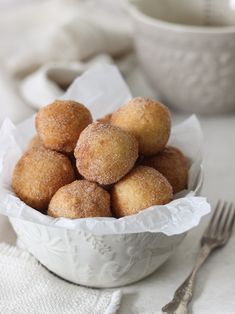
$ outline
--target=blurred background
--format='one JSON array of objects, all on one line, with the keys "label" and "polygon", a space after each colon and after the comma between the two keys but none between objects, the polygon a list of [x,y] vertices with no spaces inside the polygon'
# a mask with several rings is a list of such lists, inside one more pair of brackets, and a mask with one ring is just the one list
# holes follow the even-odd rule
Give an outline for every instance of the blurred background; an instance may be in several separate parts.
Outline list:
[{"label": "blurred background", "polygon": [[154,96],[154,92],[145,79],[137,64],[133,46],[132,27],[125,0],[120,1],[102,0],[98,1],[82,0],[0,0],[0,93],[1,101],[0,124],[6,116],[16,123],[29,116],[42,105],[46,105],[62,94],[75,77],[97,62],[116,63],[132,91],[136,95]]},{"label": "blurred background", "polygon": [[121,0],[117,1],[105,0],[0,0],[0,95],[2,100],[0,122],[7,116],[14,122],[18,122],[32,114],[34,111],[60,97],[76,77],[98,62],[113,63],[117,66],[129,86],[134,97],[138,95],[157,98],[176,112],[206,114],[222,114],[235,111],[235,8],[233,0],[208,0],[194,1],[180,0],[176,2],[172,0]]}]

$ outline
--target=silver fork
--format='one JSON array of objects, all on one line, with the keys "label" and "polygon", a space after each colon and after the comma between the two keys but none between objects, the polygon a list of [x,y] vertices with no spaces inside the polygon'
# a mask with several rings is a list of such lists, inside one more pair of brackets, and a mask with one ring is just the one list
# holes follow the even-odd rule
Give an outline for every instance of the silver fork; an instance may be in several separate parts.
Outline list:
[{"label": "silver fork", "polygon": [[201,248],[197,257],[196,262],[193,269],[191,273],[183,283],[176,291],[174,295],[173,300],[162,308],[163,313],[172,314],[188,314],[188,305],[192,299],[196,275],[199,269],[213,250],[220,247],[224,246],[228,241],[230,237],[234,223],[235,217],[235,210],[233,204],[219,201],[216,207],[213,215],[210,221],[208,226],[203,235],[201,241]]}]

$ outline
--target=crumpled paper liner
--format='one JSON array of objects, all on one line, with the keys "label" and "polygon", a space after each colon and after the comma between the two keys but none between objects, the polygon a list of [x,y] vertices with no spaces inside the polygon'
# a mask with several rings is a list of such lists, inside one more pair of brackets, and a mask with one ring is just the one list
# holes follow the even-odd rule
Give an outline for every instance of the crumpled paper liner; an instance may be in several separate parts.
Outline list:
[{"label": "crumpled paper liner", "polygon": [[[108,218],[86,218],[80,219],[54,218],[44,215],[22,202],[14,193],[11,188],[11,180],[14,167],[16,163],[26,148],[31,137],[35,134],[34,117],[22,122],[19,126],[14,126],[9,119],[5,120],[0,131],[0,213],[7,216],[21,219],[48,226],[59,227],[69,229],[75,229],[99,235],[110,234],[119,234],[149,232],[161,232],[167,235],[179,234],[187,231],[193,227],[199,224],[201,217],[210,212],[210,206],[204,197],[195,197],[194,192],[201,169],[203,137],[199,122],[195,115],[191,117],[177,126],[173,127],[169,143],[181,149],[188,158],[190,162],[189,181],[188,189],[175,196],[174,200],[168,204],[163,206],[152,206],[142,211],[135,215],[123,217],[119,219],[107,217]],[[115,111],[118,107],[131,98],[131,94],[120,74],[115,66],[106,64],[99,64],[85,72],[82,76],[78,77],[70,87],[62,98],[78,101],[85,104],[92,112],[94,119],[99,118],[108,113]]]}]

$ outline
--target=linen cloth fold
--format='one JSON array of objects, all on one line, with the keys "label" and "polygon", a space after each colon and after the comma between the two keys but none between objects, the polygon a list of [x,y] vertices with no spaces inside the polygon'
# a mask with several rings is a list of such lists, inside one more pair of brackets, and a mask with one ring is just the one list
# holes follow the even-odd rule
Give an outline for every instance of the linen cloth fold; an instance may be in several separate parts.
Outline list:
[{"label": "linen cloth fold", "polygon": [[[87,62],[75,61],[77,62],[58,62],[48,63],[41,67],[36,71],[29,75],[20,82],[18,87],[21,95],[28,105],[36,109],[40,109],[42,106],[52,102],[63,95],[68,86],[72,84],[73,80],[94,65],[100,63],[107,64],[114,63],[113,59],[108,54],[100,54],[93,58]],[[136,60],[135,55],[131,54],[116,63],[121,73],[126,79],[131,78],[131,75],[136,64]],[[139,85],[144,86],[144,78]],[[138,92],[142,90],[138,85]],[[127,84],[131,87],[133,84]],[[136,78],[134,83],[136,86]]]},{"label": "linen cloth fold", "polygon": [[121,294],[120,290],[103,290],[87,288],[72,284],[59,278],[51,273],[45,268],[29,253],[18,248],[1,243],[0,248],[0,313],[9,314],[23,314],[27,313],[42,314],[116,314],[119,307],[121,299]]},{"label": "linen cloth fold", "polygon": [[[70,85],[74,79],[95,63],[105,62],[115,63],[129,84],[129,76],[132,84],[137,66],[136,58],[133,53],[132,30],[131,22],[127,13],[126,0],[121,0],[117,3],[110,0],[95,1],[61,0],[49,0],[45,3],[27,4],[25,9],[18,10],[17,14],[11,11],[0,13],[0,24],[10,31],[11,37],[6,31],[2,34],[7,38],[8,50],[2,57],[5,70],[10,73],[17,86],[18,92],[26,104],[36,109],[53,101],[64,93],[64,89]],[[137,87],[139,94],[147,84],[142,78]]]},{"label": "linen cloth fold", "polygon": [[[26,34],[19,44],[16,51],[10,53],[6,60],[6,67],[14,76],[19,77],[25,76],[33,72],[41,66],[51,62],[62,62],[85,61],[101,53],[106,53],[113,57],[118,57],[127,53],[133,49],[132,38],[132,32],[130,22],[121,11],[120,4],[115,6],[114,10],[108,10],[101,7],[92,1],[87,1],[84,3],[73,1],[69,2],[66,9],[68,12],[64,18],[50,21],[50,14],[43,24],[25,32]],[[45,15],[52,11],[57,10],[57,15],[63,16],[65,7],[66,1],[60,1],[61,5],[56,4],[54,1],[49,1],[48,6],[41,5],[41,14]],[[26,12],[23,12],[21,18],[27,18],[28,15],[37,16],[38,12],[33,7]],[[18,19],[20,23],[20,15]]]}]

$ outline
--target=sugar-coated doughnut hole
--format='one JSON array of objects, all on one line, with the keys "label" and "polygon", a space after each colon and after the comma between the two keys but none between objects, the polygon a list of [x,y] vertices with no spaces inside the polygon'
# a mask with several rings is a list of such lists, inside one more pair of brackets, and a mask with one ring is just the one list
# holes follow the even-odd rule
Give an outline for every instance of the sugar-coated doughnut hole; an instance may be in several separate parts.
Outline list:
[{"label": "sugar-coated doughnut hole", "polygon": [[166,145],[170,135],[171,123],[171,118],[170,113],[167,107],[160,103],[156,101],[150,99],[146,99],[141,97],[136,97],[131,100],[125,104],[116,112],[112,114],[111,120],[111,124],[119,127],[126,131],[135,136],[139,143],[139,153],[148,156],[153,155],[164,149]]},{"label": "sugar-coated doughnut hole", "polygon": [[46,148],[58,151],[63,152],[69,153],[73,151],[76,145],[78,139],[83,129],[87,127],[92,121],[92,117],[88,109],[83,105],[79,103],[74,101],[61,100],[57,100],[50,104],[44,107],[37,113],[36,118],[36,128],[39,136],[43,143]]},{"label": "sugar-coated doughnut hole", "polygon": [[153,205],[162,205],[166,204],[171,201],[173,195],[172,188],[170,184],[167,180],[161,173],[154,169],[149,167],[143,166],[137,166],[123,178],[113,186],[111,193],[111,197],[112,207],[114,213],[116,217],[121,217],[135,214]]},{"label": "sugar-coated doughnut hole", "polygon": [[67,157],[60,153],[46,149],[36,148],[31,148],[23,154],[23,155],[17,163],[14,170],[12,181],[12,185],[13,189],[20,199],[30,206],[40,211],[45,212],[52,197],[59,188],[75,180],[75,175],[70,161]]},{"label": "sugar-coated doughnut hole", "polygon": [[152,167],[157,170],[164,175],[173,187],[173,192],[176,193],[181,191],[187,188],[188,182],[188,168],[189,168],[187,159],[180,150],[174,147],[168,146],[161,152],[154,156],[148,157],[150,158],[145,158],[142,164],[148,166]]},{"label": "sugar-coated doughnut hole", "polygon": [[111,216],[110,207],[110,197],[109,193],[100,187],[96,183],[85,180],[78,180],[60,188],[51,199],[48,210],[48,215],[55,217],[63,217],[75,219],[75,218],[98,217],[106,217]]},{"label": "sugar-coated doughnut hole", "polygon": [[89,125],[81,134],[75,149],[75,156],[77,160],[77,167],[80,174],[88,180],[97,182],[103,185],[108,185],[118,181],[120,179],[127,173],[130,171],[138,157],[138,144],[136,139],[131,135],[116,126],[96,122]]}]

